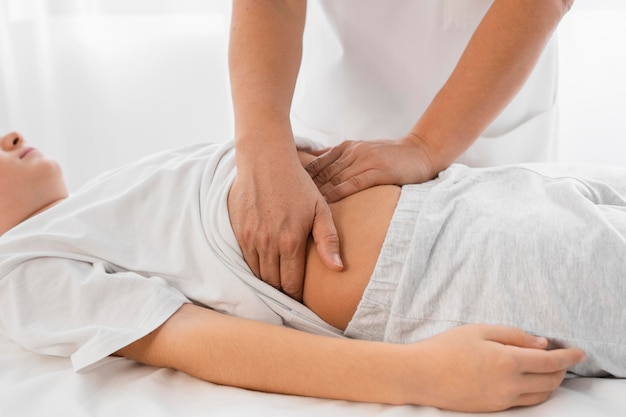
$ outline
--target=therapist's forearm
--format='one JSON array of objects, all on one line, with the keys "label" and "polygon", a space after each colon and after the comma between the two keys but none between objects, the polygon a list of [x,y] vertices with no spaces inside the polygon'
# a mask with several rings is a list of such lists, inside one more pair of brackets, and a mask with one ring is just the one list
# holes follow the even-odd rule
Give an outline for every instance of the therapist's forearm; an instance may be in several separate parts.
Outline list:
[{"label": "therapist's forearm", "polygon": [[[229,49],[229,66],[233,103],[234,107],[236,144],[238,151],[267,148],[269,141],[285,141],[292,137],[289,116],[292,99],[302,54],[302,39],[306,14],[306,0],[279,1],[275,0],[234,0]],[[259,143],[259,137],[263,143]]]},{"label": "therapist's forearm", "polygon": [[411,131],[420,145],[424,146],[433,164],[433,175],[447,167],[468,148],[509,103],[525,83],[556,27],[571,5],[571,1],[559,0],[495,0],[475,32],[449,79],[435,97],[430,105]]}]

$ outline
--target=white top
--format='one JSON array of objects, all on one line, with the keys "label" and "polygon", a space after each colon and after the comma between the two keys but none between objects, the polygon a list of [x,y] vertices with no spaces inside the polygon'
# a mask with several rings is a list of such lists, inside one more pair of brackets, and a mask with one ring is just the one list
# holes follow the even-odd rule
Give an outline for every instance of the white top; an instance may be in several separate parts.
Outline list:
[{"label": "white top", "polygon": [[185,302],[191,301],[231,315],[277,324],[281,324],[320,334],[335,335],[339,332],[325,323],[304,306],[254,277],[245,263],[230,225],[227,207],[227,195],[236,174],[233,141],[223,144],[198,144],[159,154],[100,176],[63,202],[12,229],[0,238],[0,332],[27,348],[44,354],[71,356],[75,370],[84,369],[157,328]]},{"label": "white top", "polygon": [[[309,2],[304,42],[304,54],[292,110],[292,121],[295,133],[318,140],[328,145],[336,144],[345,139],[388,139],[401,137],[409,132],[452,72],[473,33],[491,4],[491,0],[317,0]],[[555,159],[557,62],[556,43],[554,38],[549,43],[530,77],[518,95],[459,161],[472,166],[485,166],[508,163],[549,161]]]}]

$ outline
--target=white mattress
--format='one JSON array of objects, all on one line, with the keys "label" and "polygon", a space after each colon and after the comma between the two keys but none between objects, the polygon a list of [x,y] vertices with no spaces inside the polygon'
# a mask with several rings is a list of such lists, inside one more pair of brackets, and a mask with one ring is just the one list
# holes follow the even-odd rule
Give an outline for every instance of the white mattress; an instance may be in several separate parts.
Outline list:
[{"label": "white mattress", "polygon": [[[68,359],[38,355],[24,349],[0,335],[0,415],[14,417],[47,416],[106,416],[117,417],[141,415],[154,417],[223,416],[258,416],[289,417],[300,416],[349,417],[378,416],[391,417],[410,416],[431,417],[460,416],[465,414],[442,411],[426,407],[367,404],[260,393],[208,383],[188,376],[180,372],[143,366],[129,360],[120,358],[107,363],[86,374],[74,374]],[[546,403],[535,407],[510,410],[496,415],[516,417],[532,416],[603,417],[622,417],[626,415],[626,380],[594,379],[579,378],[565,381]]]}]

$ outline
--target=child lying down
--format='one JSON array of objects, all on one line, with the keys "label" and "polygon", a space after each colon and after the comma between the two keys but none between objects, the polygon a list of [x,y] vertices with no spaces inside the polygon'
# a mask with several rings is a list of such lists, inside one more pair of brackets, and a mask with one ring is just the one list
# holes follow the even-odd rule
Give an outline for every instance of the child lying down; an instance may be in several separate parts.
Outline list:
[{"label": "child lying down", "polygon": [[[44,354],[70,357],[76,371],[85,372],[116,354],[154,366],[174,368],[208,381],[262,391],[393,404],[420,404],[465,411],[485,411],[541,403],[557,388],[566,374],[626,377],[626,262],[626,170],[530,165],[477,169],[454,165],[426,184],[401,187],[383,186],[360,192],[330,206],[342,242],[343,272],[331,272],[323,266],[311,241],[309,245],[302,304],[255,278],[244,261],[229,221],[228,194],[236,174],[233,143],[192,145],[161,153],[98,177],[69,197],[58,164],[28,146],[18,133],[2,137],[0,163],[0,331],[24,347]],[[301,151],[303,165],[314,157]]]}]

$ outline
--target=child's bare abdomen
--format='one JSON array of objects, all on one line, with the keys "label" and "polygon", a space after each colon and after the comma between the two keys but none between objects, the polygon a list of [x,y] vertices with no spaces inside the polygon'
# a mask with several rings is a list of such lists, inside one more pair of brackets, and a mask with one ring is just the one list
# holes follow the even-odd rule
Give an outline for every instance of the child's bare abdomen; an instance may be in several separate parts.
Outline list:
[{"label": "child's bare abdomen", "polygon": [[345,329],[357,308],[374,268],[400,194],[400,186],[379,186],[358,193],[330,205],[334,221],[339,233],[344,267],[343,272],[334,272],[324,266],[319,258],[314,242],[309,238],[307,250],[307,260],[303,296],[303,303],[330,324],[340,329]]}]

